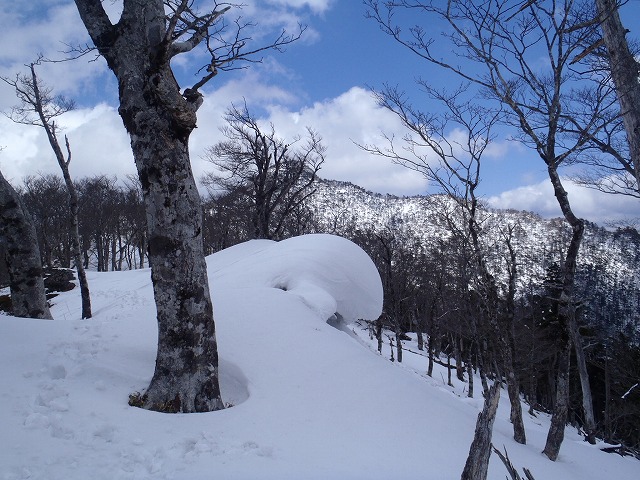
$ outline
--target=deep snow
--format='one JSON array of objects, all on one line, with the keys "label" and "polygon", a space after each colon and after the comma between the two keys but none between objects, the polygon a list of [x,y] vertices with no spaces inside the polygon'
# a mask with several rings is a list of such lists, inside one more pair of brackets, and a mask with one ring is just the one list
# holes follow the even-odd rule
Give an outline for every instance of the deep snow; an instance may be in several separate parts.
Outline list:
[{"label": "deep snow", "polygon": [[[325,321],[336,311],[348,322],[380,314],[382,290],[374,265],[358,247],[342,238],[316,234],[279,242],[251,241],[207,258],[216,319],[223,398],[234,407],[206,414],[160,414],[127,406],[128,394],[145,389],[153,372],[157,330],[149,270],[101,273],[88,272],[95,317],[81,321],[78,289],[60,295],[53,300],[54,321],[0,317],[0,369],[3,386],[0,396],[0,479],[173,479],[459,479],[482,402],[479,394],[473,399],[466,399],[464,382],[448,388],[439,369],[432,378],[425,377],[426,358],[407,352],[403,365],[388,361],[388,344],[380,357],[366,332],[353,323],[340,331]],[[529,468],[537,479],[640,479],[640,461],[604,453],[568,428],[558,462],[550,462],[541,454],[549,421],[545,415],[525,418],[528,446],[512,442],[507,400],[502,400],[494,430],[494,444],[506,448],[515,466]],[[489,478],[498,480],[507,477],[503,465],[492,455]]]}]

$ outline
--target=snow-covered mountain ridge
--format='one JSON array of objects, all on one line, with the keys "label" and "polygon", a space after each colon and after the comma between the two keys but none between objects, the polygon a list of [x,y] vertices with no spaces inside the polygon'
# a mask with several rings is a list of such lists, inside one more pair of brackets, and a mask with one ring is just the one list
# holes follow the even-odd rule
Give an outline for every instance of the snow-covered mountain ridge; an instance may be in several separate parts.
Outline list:
[{"label": "snow-covered mountain ridge", "polygon": [[[451,238],[451,230],[447,223],[453,221],[460,225],[460,219],[456,217],[455,201],[441,195],[401,197],[373,193],[347,182],[324,180],[318,183],[311,207],[322,231],[351,237],[358,230],[373,233],[389,232],[415,245],[416,241],[428,250],[439,241]],[[610,304],[606,315],[620,322],[619,328],[630,327],[635,330],[640,326],[640,233],[630,228],[612,231],[587,221],[579,257],[576,292],[577,296],[588,303],[602,303],[604,297]],[[540,285],[552,263],[561,264],[572,233],[562,218],[545,219],[535,213],[515,210],[499,210],[483,207],[479,213],[488,263],[494,275],[505,283],[507,268],[507,248],[504,238],[508,227],[512,228],[512,244],[516,252],[518,275],[517,282],[519,294]]]}]

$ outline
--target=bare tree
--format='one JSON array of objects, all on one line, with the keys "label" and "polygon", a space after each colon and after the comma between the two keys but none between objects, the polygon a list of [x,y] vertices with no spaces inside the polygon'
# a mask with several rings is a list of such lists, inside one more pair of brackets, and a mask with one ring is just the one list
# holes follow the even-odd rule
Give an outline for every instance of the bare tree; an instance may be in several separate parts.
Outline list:
[{"label": "bare tree", "polygon": [[[133,403],[148,409],[170,412],[197,412],[223,409],[218,380],[218,357],[212,306],[203,249],[201,203],[191,169],[188,146],[189,137],[196,125],[198,109],[204,100],[199,89],[223,70],[237,68],[263,50],[279,48],[299,38],[300,34],[291,36],[283,32],[269,45],[251,50],[246,48],[252,39],[243,35],[249,25],[238,19],[231,28],[224,18],[233,5],[201,2],[208,10],[200,13],[194,0],[124,0],[122,13],[117,23],[111,22],[100,0],[74,0],[81,18],[95,46],[117,78],[119,89],[119,112],[129,136],[144,198],[147,221],[149,254],[159,330],[155,371],[149,387]],[[200,72],[201,78],[190,87],[181,90],[171,68],[171,61],[181,54],[186,54],[199,47],[204,49],[208,59]]]},{"label": "bare tree", "polygon": [[68,200],[71,216],[71,247],[81,293],[82,318],[87,319],[92,317],[89,286],[82,261],[78,223],[78,196],[68,168],[71,161],[71,150],[69,140],[65,134],[66,157],[63,151],[57,136],[58,128],[56,118],[74,108],[73,102],[60,96],[55,96],[38,78],[35,70],[36,62],[28,65],[30,71],[29,75],[17,75],[15,79],[1,78],[7,83],[13,87],[21,104],[13,108],[8,117],[16,123],[39,126],[45,130],[50,145],[62,172],[68,194]]},{"label": "bare tree", "polygon": [[219,187],[228,192],[244,192],[251,205],[251,217],[254,238],[280,238],[290,217],[314,192],[313,184],[324,161],[325,148],[319,135],[311,129],[307,127],[308,137],[306,143],[301,144],[303,138],[297,137],[288,142],[277,136],[273,123],[266,131],[260,127],[256,118],[250,114],[246,105],[241,109],[234,106],[228,109],[224,117],[227,123],[221,130],[227,139],[207,149],[205,158],[217,167],[222,173],[211,172],[204,177],[203,182],[210,187]]},{"label": "bare tree", "polygon": [[53,174],[26,176],[19,190],[21,197],[31,215],[38,236],[38,240],[43,267],[48,268],[59,266],[70,269],[71,263],[69,248],[69,223],[68,194],[61,178]]},{"label": "bare tree", "polygon": [[[404,149],[397,150],[391,137],[387,149],[377,147],[366,147],[372,153],[388,157],[393,161],[420,172],[457,203],[463,219],[462,236],[468,238],[473,252],[472,261],[480,279],[475,287],[481,295],[482,308],[496,351],[501,353],[501,366],[504,370],[511,404],[511,418],[514,429],[514,439],[520,443],[526,443],[519,392],[519,386],[514,367],[514,347],[511,309],[503,307],[496,280],[489,270],[480,240],[480,223],[478,219],[479,200],[476,191],[479,185],[482,155],[493,138],[493,129],[502,115],[500,111],[494,112],[465,101],[461,97],[468,86],[462,86],[453,93],[440,92],[422,81],[421,86],[431,97],[445,106],[446,112],[442,117],[436,114],[426,114],[413,108],[401,91],[389,87],[375,94],[379,104],[397,114],[403,124],[411,132],[404,137]],[[447,135],[447,129],[458,128],[464,132],[462,140]]]},{"label": "bare tree", "polygon": [[[518,139],[535,150],[545,164],[559,206],[573,233],[563,263],[563,286],[559,299],[563,307],[560,317],[565,330],[565,343],[558,365],[556,404],[544,453],[552,460],[556,459],[562,442],[568,411],[569,366],[572,331],[577,329],[573,288],[578,254],[584,230],[584,221],[574,214],[558,170],[586,147],[589,141],[609,125],[602,118],[612,118],[606,111],[611,108],[611,90],[603,89],[601,83],[592,88],[570,64],[582,53],[581,48],[597,27],[593,21],[592,3],[584,1],[513,1],[469,2],[454,0],[444,3],[404,0],[383,3],[375,0],[366,0],[370,16],[376,20],[385,32],[426,61],[455,74],[476,86],[485,99],[496,102],[505,109],[505,123],[514,127]],[[456,63],[445,60],[437,48],[441,44],[428,36],[428,31],[420,25],[412,26],[407,34],[395,23],[394,12],[403,8],[426,14],[432,23],[435,18],[447,27],[441,37],[446,41],[446,48],[456,53]],[[583,390],[583,395],[588,397],[591,392]],[[545,55],[545,63],[539,60]]]},{"label": "bare tree", "polygon": [[47,302],[42,274],[42,266],[36,233],[29,214],[18,194],[0,172],[0,242],[5,245],[6,259],[10,282],[10,290],[13,316],[46,319],[52,319]]}]

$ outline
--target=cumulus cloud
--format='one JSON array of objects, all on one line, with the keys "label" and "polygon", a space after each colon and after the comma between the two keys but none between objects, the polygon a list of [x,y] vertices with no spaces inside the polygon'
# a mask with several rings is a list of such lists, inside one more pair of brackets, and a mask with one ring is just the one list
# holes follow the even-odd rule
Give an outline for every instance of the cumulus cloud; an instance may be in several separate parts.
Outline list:
[{"label": "cumulus cloud", "polygon": [[320,173],[325,178],[350,181],[370,190],[384,193],[407,194],[425,193],[427,182],[421,174],[392,163],[390,160],[372,155],[362,149],[357,145],[383,145],[385,141],[382,136],[383,131],[389,135],[402,136],[403,129],[397,117],[386,110],[378,106],[369,92],[359,87],[354,87],[336,98],[314,104],[297,111],[291,111],[280,106],[270,107],[268,120],[274,124],[278,133],[285,138],[292,138],[296,135],[303,135],[307,126],[321,134],[327,150],[327,160]]},{"label": "cumulus cloud", "polygon": [[290,7],[297,8],[307,7],[311,9],[314,13],[322,13],[329,9],[331,5],[336,0],[268,0],[268,3]]},{"label": "cumulus cloud", "polygon": [[250,73],[240,80],[228,83],[208,95],[205,103],[199,112],[198,129],[192,134],[190,146],[194,172],[197,176],[213,167],[202,158],[205,148],[222,139],[219,128],[223,124],[222,115],[232,102],[240,107],[245,100],[249,109],[266,126],[273,124],[278,135],[286,140],[291,140],[298,136],[305,137],[307,126],[317,132],[323,139],[323,143],[327,148],[326,161],[320,173],[323,178],[350,181],[370,190],[383,193],[408,194],[425,193],[427,183],[421,174],[392,163],[386,159],[374,156],[362,150],[357,144],[383,144],[382,131],[394,133],[401,135],[402,129],[396,117],[387,111],[378,107],[368,91],[355,87],[336,98],[298,109],[285,106],[295,103],[296,98],[287,91],[275,86],[263,85],[255,75]]},{"label": "cumulus cloud", "polygon": [[[0,13],[3,17],[3,27],[0,31],[0,44],[12,47],[0,49],[0,76],[13,77],[18,73],[26,73],[25,65],[36,60],[40,55],[45,58],[59,60],[70,57],[65,52],[72,46],[84,45],[90,41],[87,32],[82,23],[74,3],[69,1],[51,0],[35,2],[4,2],[0,8]],[[64,63],[44,63],[39,68],[38,75],[59,93],[70,95],[89,88],[87,94],[96,93],[96,83],[101,84],[107,78],[107,65],[101,58],[90,62],[88,57]],[[0,108],[4,109],[15,103],[15,97],[12,90],[6,86],[0,89]]]},{"label": "cumulus cloud", "polygon": [[[105,104],[100,104],[92,108],[74,110],[59,118],[59,142],[63,144],[65,134],[69,138],[72,154],[70,170],[75,178],[98,175],[116,175],[122,179],[135,172],[135,168],[128,138],[116,109]],[[0,118],[0,144],[6,148],[0,153],[0,167],[4,175],[16,185],[20,184],[27,175],[59,174],[60,170],[43,129],[38,127],[15,124],[5,118]]]},{"label": "cumulus cloud", "polygon": [[[610,195],[578,185],[568,179],[564,178],[563,185],[569,196],[572,208],[577,216],[602,225],[640,216],[640,203],[637,199],[621,195]],[[501,194],[489,197],[487,201],[493,208],[510,208],[519,210],[534,211],[547,218],[562,216],[550,182],[546,180],[535,184],[523,186],[503,192]]]}]

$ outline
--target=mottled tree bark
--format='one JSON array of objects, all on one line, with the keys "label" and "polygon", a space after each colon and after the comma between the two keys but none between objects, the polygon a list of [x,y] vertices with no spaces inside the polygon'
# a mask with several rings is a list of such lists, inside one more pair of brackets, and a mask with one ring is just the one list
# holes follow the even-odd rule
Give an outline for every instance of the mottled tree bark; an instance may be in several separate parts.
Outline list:
[{"label": "mottled tree bark", "polygon": [[0,239],[6,246],[6,258],[10,280],[10,289],[12,305],[12,314],[19,317],[24,317],[44,319],[52,319],[48,306],[43,282],[41,261],[36,232],[30,217],[18,194],[0,172]]},{"label": "mottled tree bark", "polygon": [[173,44],[172,32],[167,31],[163,0],[138,1],[125,0],[120,21],[112,26],[99,0],[75,0],[80,15],[96,46],[117,78],[119,87],[120,114],[129,135],[140,182],[142,187],[147,219],[149,254],[158,323],[158,346],[154,376],[138,403],[144,408],[169,412],[201,412],[222,409],[218,378],[218,359],[214,320],[203,248],[200,200],[191,169],[188,147],[189,136],[196,125],[196,111],[201,101],[201,95],[183,96],[170,68],[170,61],[173,55],[189,49],[190,45]]}]

